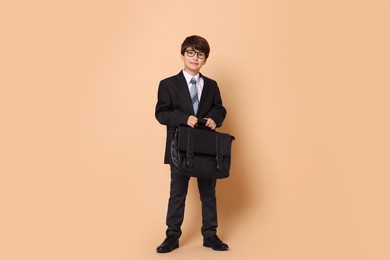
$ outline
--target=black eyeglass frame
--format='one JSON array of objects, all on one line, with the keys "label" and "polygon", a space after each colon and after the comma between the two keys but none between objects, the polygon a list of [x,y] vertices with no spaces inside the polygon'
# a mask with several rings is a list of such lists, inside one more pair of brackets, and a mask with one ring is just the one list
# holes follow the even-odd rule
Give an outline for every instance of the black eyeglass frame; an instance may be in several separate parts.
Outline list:
[{"label": "black eyeglass frame", "polygon": [[[206,54],[202,52],[197,51],[190,49],[189,49],[185,50],[185,51],[189,57],[191,57],[195,56],[195,53],[199,59],[204,59],[206,58]],[[193,53],[192,56],[189,52]]]}]

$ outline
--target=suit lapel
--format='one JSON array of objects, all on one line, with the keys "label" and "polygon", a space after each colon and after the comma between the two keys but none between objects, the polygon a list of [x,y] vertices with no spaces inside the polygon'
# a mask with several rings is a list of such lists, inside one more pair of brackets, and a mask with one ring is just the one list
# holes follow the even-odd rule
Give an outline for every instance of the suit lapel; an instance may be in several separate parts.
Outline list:
[{"label": "suit lapel", "polygon": [[201,110],[206,98],[208,95],[210,91],[210,87],[209,83],[210,83],[208,79],[201,74],[200,75],[203,79],[204,83],[202,92],[199,105],[198,111],[198,115],[200,115],[202,110]]},{"label": "suit lapel", "polygon": [[189,112],[190,110],[192,114],[194,114],[193,105],[192,107],[192,102],[189,91],[187,82],[186,81],[182,71],[180,71],[179,74],[178,73],[176,77],[177,81],[177,85],[180,96],[183,96],[185,100],[186,106]]}]

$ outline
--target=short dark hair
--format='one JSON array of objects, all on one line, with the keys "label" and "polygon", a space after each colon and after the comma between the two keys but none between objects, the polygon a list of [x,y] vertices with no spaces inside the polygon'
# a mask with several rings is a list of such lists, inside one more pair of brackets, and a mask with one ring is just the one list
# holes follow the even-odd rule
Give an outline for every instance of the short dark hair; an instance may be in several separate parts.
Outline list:
[{"label": "short dark hair", "polygon": [[207,40],[200,36],[196,35],[192,35],[192,36],[187,37],[184,41],[181,46],[181,53],[183,56],[185,52],[188,48],[192,48],[195,50],[201,51],[201,52],[205,53],[206,60],[208,58],[210,51],[210,47],[207,41]]}]

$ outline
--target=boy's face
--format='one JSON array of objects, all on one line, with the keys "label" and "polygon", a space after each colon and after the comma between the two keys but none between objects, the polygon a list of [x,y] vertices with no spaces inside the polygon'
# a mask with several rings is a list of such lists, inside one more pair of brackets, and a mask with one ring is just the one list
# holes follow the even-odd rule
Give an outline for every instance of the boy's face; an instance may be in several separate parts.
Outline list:
[{"label": "boy's face", "polygon": [[[184,63],[184,69],[189,73],[194,76],[199,73],[200,70],[207,60],[205,57],[201,59],[199,56],[203,57],[202,56],[202,52],[201,52],[190,47],[188,48],[187,48],[184,54],[183,56],[182,54],[182,59]],[[190,55],[194,54],[192,57]]]}]

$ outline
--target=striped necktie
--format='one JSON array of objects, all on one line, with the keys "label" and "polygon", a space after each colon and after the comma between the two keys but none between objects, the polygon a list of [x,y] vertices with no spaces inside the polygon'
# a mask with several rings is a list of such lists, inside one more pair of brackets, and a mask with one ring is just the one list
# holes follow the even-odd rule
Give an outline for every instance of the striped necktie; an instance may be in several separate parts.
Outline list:
[{"label": "striped necktie", "polygon": [[196,117],[198,110],[199,103],[198,96],[198,92],[196,86],[196,79],[194,78],[192,78],[190,82],[191,84],[190,90],[190,94],[192,102],[195,115]]}]

